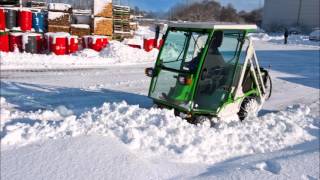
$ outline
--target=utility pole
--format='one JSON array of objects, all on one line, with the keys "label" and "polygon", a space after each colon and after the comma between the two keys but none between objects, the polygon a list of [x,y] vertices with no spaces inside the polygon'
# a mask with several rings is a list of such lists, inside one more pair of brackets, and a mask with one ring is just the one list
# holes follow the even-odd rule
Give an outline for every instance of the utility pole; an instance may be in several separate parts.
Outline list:
[{"label": "utility pole", "polygon": [[300,24],[301,14],[302,4],[302,0],[299,0],[298,14],[297,21],[297,26],[301,25]]}]

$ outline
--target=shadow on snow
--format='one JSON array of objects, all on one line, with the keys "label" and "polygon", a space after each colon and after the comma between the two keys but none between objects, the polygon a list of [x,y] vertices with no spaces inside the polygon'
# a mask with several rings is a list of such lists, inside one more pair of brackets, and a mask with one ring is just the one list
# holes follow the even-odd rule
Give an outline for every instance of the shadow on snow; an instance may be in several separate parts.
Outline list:
[{"label": "shadow on snow", "polygon": [[62,105],[69,109],[73,111],[74,114],[78,116],[84,112],[89,110],[94,107],[100,107],[103,103],[108,102],[120,102],[125,101],[131,105],[140,105],[140,107],[147,108],[152,106],[152,101],[148,97],[141,95],[132,93],[117,91],[110,90],[106,89],[92,90],[93,91],[74,88],[52,88],[54,87],[33,84],[21,83],[10,83],[1,81],[1,96],[7,99],[9,103],[16,104],[20,106],[15,108],[24,111],[35,111],[39,109],[48,110],[53,110],[58,107]]},{"label": "shadow on snow", "polygon": [[320,79],[319,75],[320,69],[320,52],[317,50],[308,50],[286,51],[262,51],[256,51],[261,66],[268,69],[269,65],[271,66],[270,70],[275,70],[280,72],[287,73],[293,75],[293,77],[281,77],[279,78],[293,83],[299,84],[310,87],[320,89]]}]

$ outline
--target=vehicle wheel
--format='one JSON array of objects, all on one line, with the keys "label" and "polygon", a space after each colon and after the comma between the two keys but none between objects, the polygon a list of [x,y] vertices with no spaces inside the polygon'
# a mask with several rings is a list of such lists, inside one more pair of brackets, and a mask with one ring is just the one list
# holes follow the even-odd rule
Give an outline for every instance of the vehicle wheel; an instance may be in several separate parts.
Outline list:
[{"label": "vehicle wheel", "polygon": [[197,116],[193,118],[193,124],[199,125],[203,125],[211,127],[214,127],[215,124],[211,117],[205,116]]},{"label": "vehicle wheel", "polygon": [[241,121],[245,120],[248,117],[252,117],[257,116],[258,111],[260,110],[260,106],[258,102],[255,97],[246,97],[243,101],[240,108],[239,113],[238,111],[238,116]]},{"label": "vehicle wheel", "polygon": [[267,75],[266,79],[264,83],[265,87],[265,100],[266,100],[270,99],[272,92],[272,81],[270,75]]}]

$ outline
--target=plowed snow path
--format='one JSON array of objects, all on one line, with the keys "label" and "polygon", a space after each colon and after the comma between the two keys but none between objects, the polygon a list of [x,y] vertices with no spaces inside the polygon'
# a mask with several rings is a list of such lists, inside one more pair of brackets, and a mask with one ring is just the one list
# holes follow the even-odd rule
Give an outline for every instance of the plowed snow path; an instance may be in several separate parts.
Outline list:
[{"label": "plowed snow path", "polygon": [[[246,179],[303,179],[317,177],[319,173],[319,64],[319,50],[313,48],[262,44],[257,44],[259,58],[264,66],[272,65],[271,69],[274,85],[273,96],[265,105],[259,116],[243,123],[235,122],[227,124],[222,123],[215,129],[190,125],[167,110],[150,109],[152,103],[146,96],[150,79],[144,76],[144,68],[154,64],[126,65],[128,66],[113,65],[99,69],[65,70],[36,72],[14,71],[1,71],[1,95],[6,99],[1,99],[1,179],[102,179],[179,179],[238,179],[242,177]],[[181,162],[194,162],[187,165]]]}]

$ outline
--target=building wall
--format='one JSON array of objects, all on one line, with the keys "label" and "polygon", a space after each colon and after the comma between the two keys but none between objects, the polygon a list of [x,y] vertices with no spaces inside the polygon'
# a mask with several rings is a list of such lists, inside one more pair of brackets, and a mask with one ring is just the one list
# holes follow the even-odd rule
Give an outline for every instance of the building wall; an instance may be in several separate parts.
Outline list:
[{"label": "building wall", "polygon": [[265,30],[270,30],[281,27],[295,27],[300,26],[307,29],[311,29],[319,26],[319,14],[320,0],[265,0],[265,4],[263,14],[263,20],[262,25]]},{"label": "building wall", "polygon": [[299,20],[299,24],[313,28],[318,27],[320,27],[320,17],[319,19],[320,13],[320,0],[302,0],[301,17]]}]

